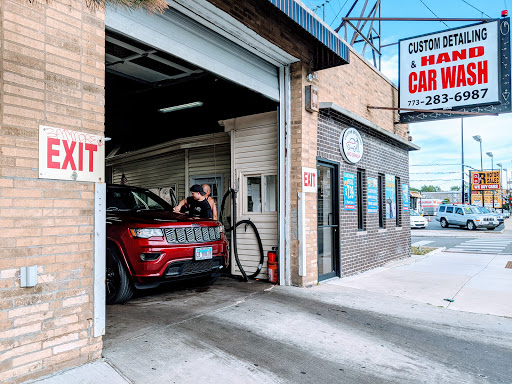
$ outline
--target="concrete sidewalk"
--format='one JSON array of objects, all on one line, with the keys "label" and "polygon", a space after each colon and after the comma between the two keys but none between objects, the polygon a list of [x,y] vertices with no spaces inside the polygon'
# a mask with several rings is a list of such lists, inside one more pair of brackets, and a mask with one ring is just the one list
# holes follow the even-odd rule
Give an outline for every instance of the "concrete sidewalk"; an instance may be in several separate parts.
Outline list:
[{"label": "concrete sidewalk", "polygon": [[[512,260],[511,255],[494,255],[439,252],[435,252],[426,256],[415,256],[351,277],[329,281],[328,284],[359,289],[403,298],[455,310],[478,313],[512,317],[512,269],[505,268],[507,262]],[[452,302],[444,299],[454,300]]]}]

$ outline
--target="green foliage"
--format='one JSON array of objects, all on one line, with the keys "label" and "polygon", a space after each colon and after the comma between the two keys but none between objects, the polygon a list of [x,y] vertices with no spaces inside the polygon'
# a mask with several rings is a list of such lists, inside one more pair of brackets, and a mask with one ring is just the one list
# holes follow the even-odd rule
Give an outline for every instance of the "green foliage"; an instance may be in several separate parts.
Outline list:
[{"label": "green foliage", "polygon": [[423,192],[437,192],[441,191],[441,188],[438,186],[428,185],[430,186],[425,185],[423,186],[422,186],[420,191]]},{"label": "green foliage", "polygon": [[460,191],[461,187],[459,186],[453,186],[449,189],[452,191]]}]

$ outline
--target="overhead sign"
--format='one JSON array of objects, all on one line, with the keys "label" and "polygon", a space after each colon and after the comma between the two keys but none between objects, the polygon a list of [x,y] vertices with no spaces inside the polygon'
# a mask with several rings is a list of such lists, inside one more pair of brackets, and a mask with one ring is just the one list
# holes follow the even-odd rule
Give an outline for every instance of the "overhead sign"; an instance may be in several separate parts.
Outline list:
[{"label": "overhead sign", "polygon": [[339,143],[340,151],[344,159],[348,162],[353,164],[358,163],[361,159],[363,155],[364,149],[363,141],[361,136],[358,131],[354,128],[346,128],[341,134],[339,139]]},{"label": "overhead sign", "polygon": [[496,171],[471,171],[471,184],[472,190],[476,191],[487,190],[496,190],[500,189],[501,182],[500,175],[500,171],[498,170]]},{"label": "overhead sign", "polygon": [[302,167],[302,179],[303,183],[302,188],[303,192],[317,192],[317,170],[314,168],[310,168]]},{"label": "overhead sign", "polygon": [[80,181],[97,182],[104,182],[105,162],[105,154],[104,137],[87,133],[45,126],[41,125],[39,129],[39,178]]},{"label": "overhead sign", "polygon": [[[510,27],[508,17],[498,20],[477,24],[433,34],[400,40],[400,71],[399,104],[400,108],[431,110],[455,110],[486,113],[511,112],[510,95],[510,56],[509,52]],[[432,113],[401,112],[401,122],[425,121],[461,116],[436,112]]]}]

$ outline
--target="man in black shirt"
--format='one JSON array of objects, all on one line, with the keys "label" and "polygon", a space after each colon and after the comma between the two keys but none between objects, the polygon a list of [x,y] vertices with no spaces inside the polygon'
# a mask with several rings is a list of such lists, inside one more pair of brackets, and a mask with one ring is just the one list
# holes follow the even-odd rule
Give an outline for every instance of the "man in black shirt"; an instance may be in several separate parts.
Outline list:
[{"label": "man in black shirt", "polygon": [[189,215],[194,217],[205,218],[212,218],[213,214],[211,206],[207,198],[205,193],[200,185],[194,184],[190,189],[192,196],[182,200],[173,210],[177,213],[181,212],[182,207],[186,207]]}]

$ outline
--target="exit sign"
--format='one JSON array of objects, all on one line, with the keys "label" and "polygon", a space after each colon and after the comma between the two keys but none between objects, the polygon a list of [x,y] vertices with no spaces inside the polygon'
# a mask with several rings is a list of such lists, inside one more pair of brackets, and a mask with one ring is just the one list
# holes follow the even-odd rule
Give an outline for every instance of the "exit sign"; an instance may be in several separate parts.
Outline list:
[{"label": "exit sign", "polygon": [[317,170],[314,168],[309,168],[303,167],[302,170],[302,182],[303,180],[302,188],[303,192],[317,192]]}]

